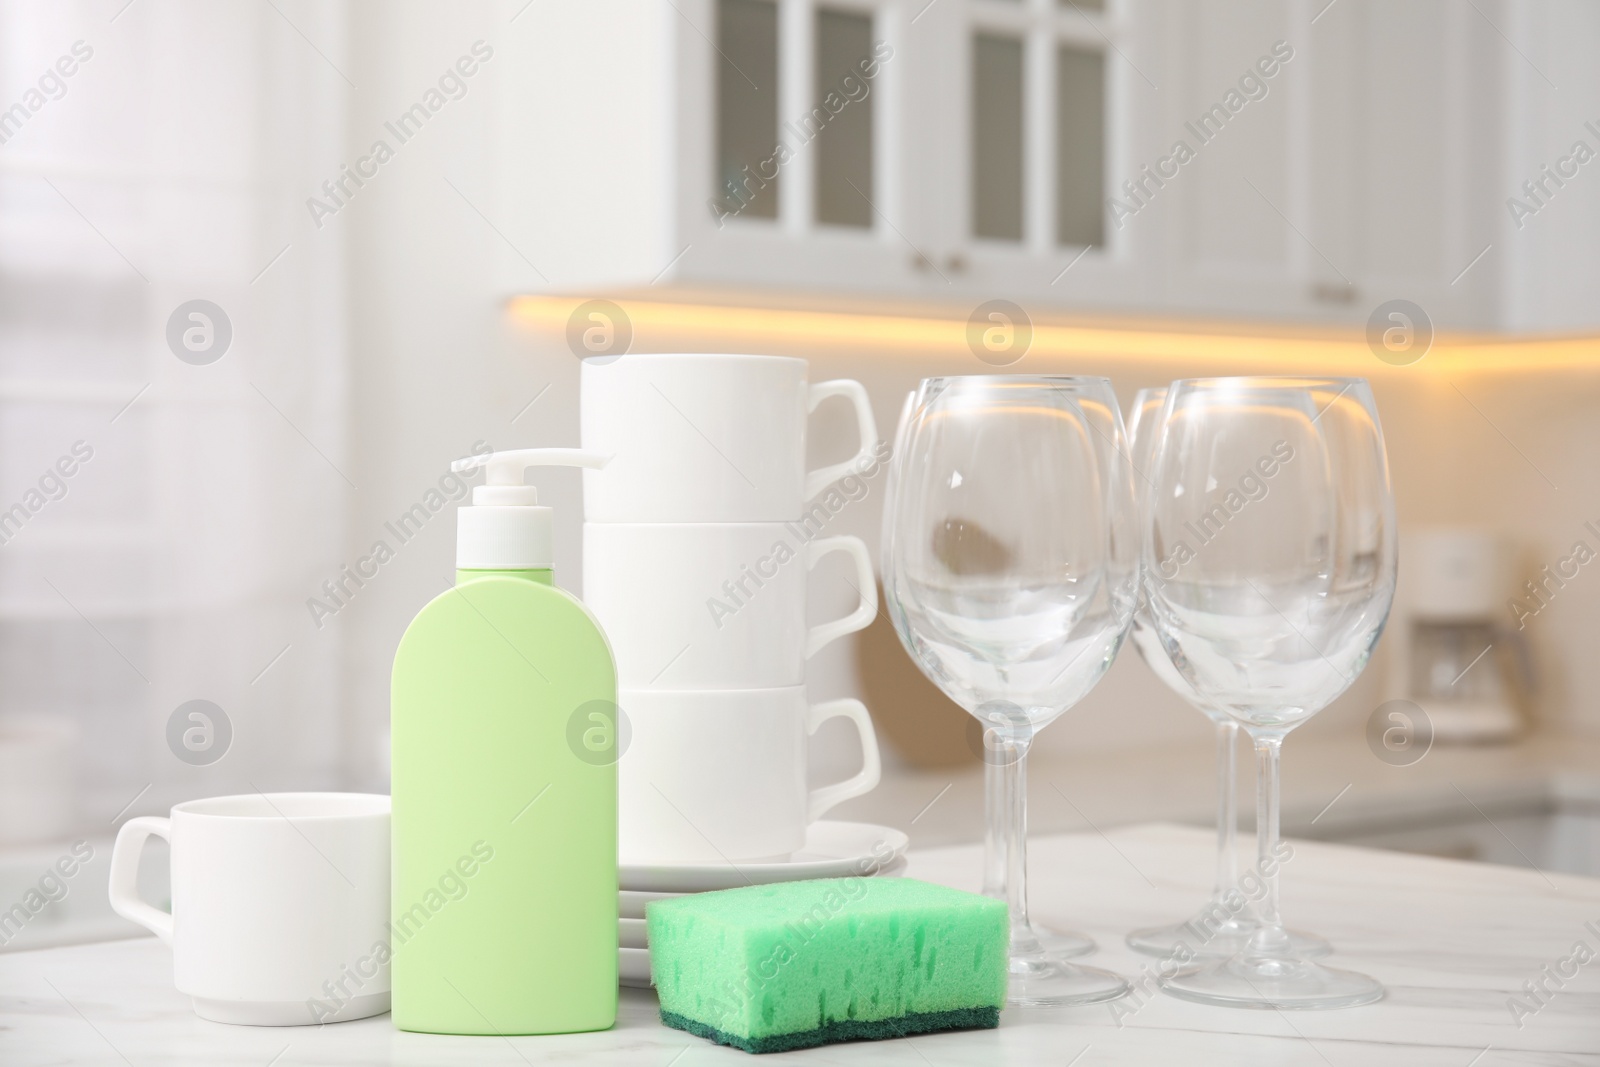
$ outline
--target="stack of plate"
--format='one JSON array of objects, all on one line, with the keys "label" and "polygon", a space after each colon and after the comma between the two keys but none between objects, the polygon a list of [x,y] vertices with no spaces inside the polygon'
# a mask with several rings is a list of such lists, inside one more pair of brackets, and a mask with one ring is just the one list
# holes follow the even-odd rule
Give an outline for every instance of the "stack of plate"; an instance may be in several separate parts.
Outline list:
[{"label": "stack of plate", "polygon": [[804,848],[783,861],[669,865],[622,863],[619,869],[619,980],[623,986],[650,987],[650,968],[645,929],[645,905],[652,901],[749,885],[807,879],[861,876],[897,877],[905,867],[903,857],[909,842],[906,834],[891,828],[860,823],[824,820],[810,824]]}]

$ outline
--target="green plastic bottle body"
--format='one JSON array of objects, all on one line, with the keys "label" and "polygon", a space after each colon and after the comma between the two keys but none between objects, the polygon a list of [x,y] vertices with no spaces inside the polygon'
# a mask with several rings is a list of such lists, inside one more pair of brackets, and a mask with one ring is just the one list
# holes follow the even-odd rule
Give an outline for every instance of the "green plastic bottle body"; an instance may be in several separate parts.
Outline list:
[{"label": "green plastic bottle body", "polygon": [[397,649],[392,680],[393,909],[391,930],[393,1022],[401,1030],[454,1034],[543,1034],[606,1029],[615,1023],[617,999],[617,778],[615,762],[616,672],[606,637],[581,603],[551,583],[547,571],[458,572],[458,585],[430,602],[410,624]]}]

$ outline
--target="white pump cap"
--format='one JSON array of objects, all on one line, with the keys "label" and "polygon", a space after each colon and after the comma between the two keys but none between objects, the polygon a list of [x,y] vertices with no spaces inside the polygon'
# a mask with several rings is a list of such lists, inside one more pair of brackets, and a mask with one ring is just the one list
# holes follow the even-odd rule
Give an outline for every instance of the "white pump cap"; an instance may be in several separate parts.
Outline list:
[{"label": "white pump cap", "polygon": [[487,467],[485,484],[473,489],[472,504],[458,507],[457,570],[546,569],[552,565],[553,508],[539,506],[536,487],[525,484],[525,469],[534,466],[572,466],[599,469],[609,461],[610,456],[570,448],[542,448],[504,451],[468,457],[452,463],[451,470],[459,473]]}]

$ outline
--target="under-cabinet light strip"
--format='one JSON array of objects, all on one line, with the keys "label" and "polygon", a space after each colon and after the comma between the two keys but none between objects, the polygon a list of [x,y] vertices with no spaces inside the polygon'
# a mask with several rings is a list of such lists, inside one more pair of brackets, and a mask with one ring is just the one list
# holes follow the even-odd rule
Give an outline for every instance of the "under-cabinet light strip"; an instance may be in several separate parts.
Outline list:
[{"label": "under-cabinet light strip", "polygon": [[[1439,336],[1422,360],[1401,367],[1379,360],[1362,335],[1349,331],[1264,333],[1258,324],[1246,332],[1212,324],[1189,331],[1170,326],[1160,329],[1035,321],[1026,363],[1085,356],[1142,361],[1211,365],[1227,371],[1262,368],[1351,374],[1504,372],[1600,367],[1600,336]],[[968,351],[968,322],[949,318],[621,299],[616,300],[628,316],[636,339],[633,349],[684,342],[706,346],[735,343],[864,350],[876,349],[926,355],[955,355]],[[513,320],[526,326],[561,332],[582,298],[528,295],[514,298],[509,305]]]}]

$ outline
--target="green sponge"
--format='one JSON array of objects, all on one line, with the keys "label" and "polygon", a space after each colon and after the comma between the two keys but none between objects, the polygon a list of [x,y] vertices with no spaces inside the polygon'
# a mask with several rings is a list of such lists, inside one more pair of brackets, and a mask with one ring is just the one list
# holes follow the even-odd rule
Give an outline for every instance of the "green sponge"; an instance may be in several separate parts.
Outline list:
[{"label": "green sponge", "polygon": [[652,974],[665,1024],[752,1053],[784,1051],[847,1040],[888,1038],[948,1029],[996,1027],[1006,992],[1009,929],[1005,903],[990,898],[911,879],[858,877],[761,885],[650,902],[646,912]]}]

